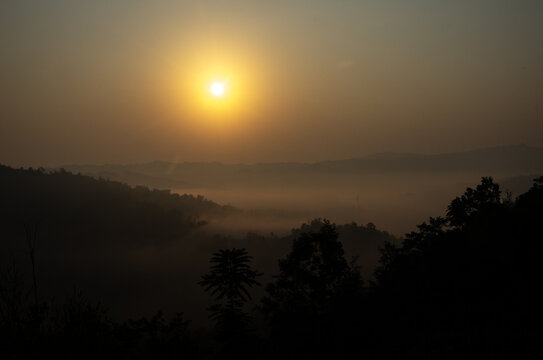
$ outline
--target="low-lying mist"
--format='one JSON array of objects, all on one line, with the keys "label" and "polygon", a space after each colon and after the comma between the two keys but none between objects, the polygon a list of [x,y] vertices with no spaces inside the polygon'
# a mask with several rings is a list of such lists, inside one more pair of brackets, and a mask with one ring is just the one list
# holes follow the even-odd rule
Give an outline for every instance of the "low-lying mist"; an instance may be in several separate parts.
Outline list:
[{"label": "low-lying mist", "polygon": [[412,230],[430,214],[443,214],[450,199],[459,194],[468,186],[478,183],[482,176],[492,176],[515,196],[530,188],[532,179],[543,170],[543,149],[521,145],[512,145],[457,153],[427,155],[403,153],[393,154],[377,154],[359,158],[311,163],[264,163],[260,164],[180,163],[157,162],[142,164],[116,165],[67,165],[66,169],[73,172],[125,182],[133,186],[142,185],[153,188],[168,189],[180,194],[201,194],[206,198],[223,205],[231,205],[244,211],[225,221],[208,220],[223,231],[284,232],[304,221],[317,217],[324,217],[339,223],[355,221],[361,223],[372,222],[398,236]]},{"label": "low-lying mist", "polygon": [[[261,186],[257,185],[238,187],[177,188],[172,191],[182,194],[186,193],[201,194],[205,197],[224,205],[230,205],[244,211],[223,217],[207,219],[210,227],[219,233],[242,234],[247,232],[284,234],[305,221],[315,218],[327,218],[339,224],[354,222],[362,224],[371,222],[399,237],[416,229],[416,225],[427,219],[429,215],[444,215],[451,198],[459,195],[466,187],[478,183],[482,174],[420,174],[388,176],[382,175],[351,175],[337,176],[323,184],[316,181],[303,185],[282,184],[277,186]],[[522,177],[512,184],[508,178],[498,177],[498,182],[503,181],[505,188],[513,191],[513,195],[518,194],[528,189],[533,176]]]},{"label": "low-lying mist", "polygon": [[[32,278],[25,226],[36,229],[36,270],[40,298],[61,300],[77,287],[92,301],[102,301],[110,310],[110,314],[119,319],[149,316],[161,309],[168,316],[184,311],[197,326],[208,324],[206,309],[213,301],[197,283],[209,267],[209,259],[216,250],[235,247],[248,249],[255,267],[264,274],[260,281],[266,285],[278,271],[278,260],[288,255],[293,238],[303,230],[315,229],[324,217],[336,225],[347,259],[356,258],[366,281],[371,280],[380,255],[379,249],[386,241],[395,242],[431,216],[444,215],[451,200],[463,193],[466,187],[478,184],[482,176],[494,176],[506,196],[514,197],[529,189],[536,174],[532,170],[540,165],[538,155],[524,165],[514,157],[508,162],[516,164],[509,172],[495,159],[488,162],[500,164],[486,171],[462,168],[462,160],[455,161],[457,171],[430,171],[442,157],[432,158],[431,166],[416,165],[417,157],[410,159],[414,170],[406,169],[403,159],[388,157],[368,162],[379,168],[371,171],[340,162],[321,164],[275,164],[247,166],[229,166],[218,164],[181,164],[174,171],[171,164],[160,163],[128,166],[73,166],[66,171],[24,170],[0,166],[0,176],[2,180],[0,216],[0,263],[20,273],[28,286]],[[262,297],[265,288],[261,287],[253,291],[254,305]],[[382,167],[391,159],[395,161],[396,170]],[[516,149],[523,155],[527,149]]]}]

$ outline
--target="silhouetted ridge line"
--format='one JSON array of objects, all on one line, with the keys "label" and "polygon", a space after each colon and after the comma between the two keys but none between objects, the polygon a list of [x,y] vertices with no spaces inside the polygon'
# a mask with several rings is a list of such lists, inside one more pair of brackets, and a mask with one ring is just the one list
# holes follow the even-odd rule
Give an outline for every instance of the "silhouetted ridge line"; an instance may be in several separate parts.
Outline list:
[{"label": "silhouetted ridge line", "polygon": [[144,184],[162,188],[186,188],[206,186],[249,185],[257,183],[268,184],[311,182],[315,175],[324,175],[331,178],[347,174],[371,175],[376,174],[388,174],[471,173],[481,176],[485,174],[502,175],[515,175],[539,173],[543,171],[543,148],[532,147],[524,145],[515,145],[462,152],[438,154],[410,154],[396,153],[378,154],[357,158],[306,163],[295,162],[244,164],[225,164],[217,162],[182,162],[178,163],[158,162],[143,164],[113,165],[68,165],[66,169],[98,177],[106,177],[127,182],[134,185]]},{"label": "silhouetted ridge line", "polygon": [[169,190],[152,190],[143,186],[132,187],[120,182],[95,178],[79,174],[73,174],[64,170],[48,172],[42,169],[14,169],[0,165],[1,196],[0,213],[8,226],[4,229],[16,232],[13,225],[20,222],[32,224],[41,223],[42,235],[54,237],[51,241],[67,240],[70,236],[74,239],[93,238],[93,244],[130,238],[132,243],[170,241],[184,236],[193,230],[206,224],[205,217],[225,215],[235,210],[230,207],[222,206],[201,196],[172,194]]}]

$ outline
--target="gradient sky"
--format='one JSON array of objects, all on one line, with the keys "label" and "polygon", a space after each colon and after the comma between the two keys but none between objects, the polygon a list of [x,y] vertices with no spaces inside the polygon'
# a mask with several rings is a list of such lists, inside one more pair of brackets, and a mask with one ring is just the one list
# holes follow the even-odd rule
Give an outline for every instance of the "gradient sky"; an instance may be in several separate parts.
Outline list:
[{"label": "gradient sky", "polygon": [[[370,153],[396,151],[435,153],[519,143],[543,146],[543,0],[450,0],[238,1],[18,0],[0,1],[0,163],[18,166],[56,166],[69,163],[119,163],[155,161],[220,161],[224,162],[309,161],[356,157]],[[232,93],[217,102],[206,93],[210,78],[228,78]]]}]

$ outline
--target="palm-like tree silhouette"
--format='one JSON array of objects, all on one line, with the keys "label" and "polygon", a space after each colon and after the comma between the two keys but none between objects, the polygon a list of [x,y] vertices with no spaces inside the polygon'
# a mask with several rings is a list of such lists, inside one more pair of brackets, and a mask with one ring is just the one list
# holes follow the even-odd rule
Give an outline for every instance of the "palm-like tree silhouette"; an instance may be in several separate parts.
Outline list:
[{"label": "palm-like tree silhouette", "polygon": [[210,261],[213,264],[209,273],[202,276],[202,280],[198,283],[203,286],[206,292],[212,290],[211,295],[216,297],[217,301],[225,298],[230,302],[245,302],[251,298],[249,293],[247,287],[259,286],[261,284],[255,278],[262,275],[251,269],[249,264],[252,258],[244,248],[240,249],[232,248],[234,249],[220,250],[214,254]]},{"label": "palm-like tree silhouette", "polygon": [[242,311],[243,306],[251,297],[248,288],[262,285],[255,279],[262,274],[250,268],[250,263],[252,258],[244,248],[238,249],[234,248],[232,249],[220,250],[214,254],[210,261],[211,265],[210,272],[202,276],[202,280],[198,283],[203,287],[206,292],[211,291],[211,295],[218,301],[222,300],[227,302],[224,304],[218,303],[210,307],[211,314],[211,318],[216,321],[222,336],[227,340],[237,336],[241,336],[245,331],[249,316]]}]

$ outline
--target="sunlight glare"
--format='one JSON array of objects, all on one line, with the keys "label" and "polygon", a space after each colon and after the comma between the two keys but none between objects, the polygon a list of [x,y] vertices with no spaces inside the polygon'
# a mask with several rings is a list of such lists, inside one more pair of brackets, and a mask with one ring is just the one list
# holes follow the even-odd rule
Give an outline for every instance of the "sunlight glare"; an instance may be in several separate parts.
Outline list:
[{"label": "sunlight glare", "polygon": [[225,92],[225,86],[224,82],[215,82],[211,84],[210,89],[211,94],[218,97],[222,96]]}]

